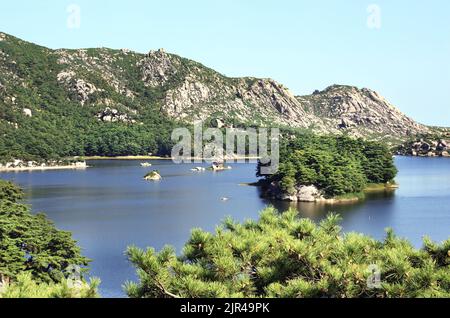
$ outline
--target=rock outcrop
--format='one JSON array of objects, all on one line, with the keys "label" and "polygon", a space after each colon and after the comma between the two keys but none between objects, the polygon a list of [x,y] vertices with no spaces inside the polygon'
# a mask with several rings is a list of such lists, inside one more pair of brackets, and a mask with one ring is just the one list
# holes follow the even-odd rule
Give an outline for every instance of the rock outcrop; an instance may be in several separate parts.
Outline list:
[{"label": "rock outcrop", "polygon": [[136,64],[140,67],[142,75],[142,80],[147,86],[154,87],[163,86],[173,76],[178,73],[178,67],[180,66],[180,62],[164,51],[163,49],[160,49],[156,51],[150,51],[149,54]]},{"label": "rock outcrop", "polygon": [[24,108],[23,110],[23,114],[28,117],[32,117],[32,113],[31,109],[27,108]]},{"label": "rock outcrop", "polygon": [[144,180],[149,181],[158,181],[162,180],[162,178],[158,171],[152,171],[150,172],[144,176]]},{"label": "rock outcrop", "polygon": [[68,72],[62,72],[58,74],[57,78],[58,82],[66,87],[71,94],[72,98],[77,101],[83,105],[90,100],[91,95],[102,90],[97,88],[94,84],[89,83],[82,79],[75,78],[76,74],[72,71]]},{"label": "rock outcrop", "polygon": [[293,192],[289,193],[282,191],[278,182],[273,182],[268,185],[263,185],[262,189],[264,197],[276,200],[294,202],[318,202],[326,200],[323,194],[316,186],[312,185],[297,185]]},{"label": "rock outcrop", "polygon": [[341,130],[346,131],[352,135],[364,137],[370,135],[375,135],[397,137],[411,136],[430,132],[429,128],[414,121],[402,113],[378,93],[366,88],[360,89],[350,86],[333,85],[322,91],[317,91],[311,95],[298,97],[303,106],[308,109],[316,116],[322,119],[326,126],[333,131]]},{"label": "rock outcrop", "polygon": [[450,139],[437,138],[431,137],[423,138],[407,143],[400,145],[397,150],[396,154],[399,155],[413,156],[424,157],[449,157],[450,145]]},{"label": "rock outcrop", "polygon": [[107,107],[102,111],[97,114],[97,118],[102,121],[105,122],[120,122],[132,124],[136,123],[135,119],[130,118],[128,114],[119,112],[118,110],[113,108]]}]

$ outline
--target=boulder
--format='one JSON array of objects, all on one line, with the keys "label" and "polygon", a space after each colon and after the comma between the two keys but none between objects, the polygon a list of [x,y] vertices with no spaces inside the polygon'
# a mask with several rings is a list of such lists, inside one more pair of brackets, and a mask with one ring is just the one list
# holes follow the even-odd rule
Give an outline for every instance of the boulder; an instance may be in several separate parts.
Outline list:
[{"label": "boulder", "polygon": [[144,180],[151,181],[158,181],[162,179],[162,178],[158,171],[152,171],[150,172],[144,176]]},{"label": "boulder", "polygon": [[302,202],[315,202],[323,199],[323,196],[320,190],[315,186],[313,185],[309,185],[311,186],[299,186],[297,189],[297,201]]},{"label": "boulder", "polygon": [[447,151],[443,151],[441,155],[443,157],[450,157],[450,153]]},{"label": "boulder", "polygon": [[23,114],[28,117],[32,117],[32,111],[30,109],[26,108],[23,109]]},{"label": "boulder", "polygon": [[106,122],[118,122],[131,123],[135,123],[136,121],[130,118],[127,114],[123,113],[121,113],[116,109],[108,107],[106,107],[103,111],[99,112],[96,117],[101,121]]},{"label": "boulder", "polygon": [[224,122],[220,119],[213,119],[211,122],[211,126],[215,128],[223,128],[225,126]]},{"label": "boulder", "polygon": [[431,147],[430,144],[429,144],[425,142],[424,141],[420,147],[420,148],[423,152],[427,152],[430,151]]}]

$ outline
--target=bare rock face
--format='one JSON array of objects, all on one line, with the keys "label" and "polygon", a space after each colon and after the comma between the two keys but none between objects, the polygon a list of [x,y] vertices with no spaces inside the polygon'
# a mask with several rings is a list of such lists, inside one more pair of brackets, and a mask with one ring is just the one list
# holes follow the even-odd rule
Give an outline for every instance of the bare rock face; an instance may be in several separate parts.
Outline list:
[{"label": "bare rock face", "polygon": [[162,49],[157,50],[159,51],[152,51],[138,63],[139,68],[140,67],[142,75],[142,80],[147,86],[154,87],[163,86],[171,77],[177,73],[179,64],[178,60],[173,58]]},{"label": "bare rock face", "polygon": [[319,191],[317,187],[313,185],[309,186],[301,186],[297,187],[297,193],[296,197],[299,202],[315,202],[323,199],[323,195],[322,195],[321,191]]},{"label": "bare rock face", "polygon": [[355,135],[359,133],[363,135],[372,133],[376,134],[402,137],[419,133],[426,133],[430,130],[425,126],[417,123],[402,113],[377,93],[371,90],[365,88],[359,89],[355,87],[334,85],[320,92],[316,92],[312,95],[298,97],[299,101],[315,115],[323,119],[332,130],[337,128],[347,130]]},{"label": "bare rock face", "polygon": [[305,185],[297,185],[295,189],[292,193],[287,193],[281,190],[279,182],[273,182],[269,185],[263,187],[263,196],[269,198],[277,200],[293,202],[316,202],[325,200],[323,194],[316,186],[312,185],[307,186]]},{"label": "bare rock face", "polygon": [[282,117],[281,121],[286,123],[290,122],[295,124],[300,127],[307,127],[310,123],[311,118],[304,110],[302,106],[290,91],[275,81],[270,79],[256,81],[255,83],[248,88],[244,88],[240,87],[238,90],[238,94],[244,102],[257,105],[262,109],[270,109],[274,113]]},{"label": "bare rock face", "polygon": [[164,110],[169,116],[185,118],[185,111],[191,109],[192,107],[199,106],[203,103],[207,102],[214,98],[214,95],[209,87],[202,82],[187,78],[181,86],[176,89],[170,90],[166,94]]},{"label": "bare rock face", "polygon": [[233,114],[235,120],[246,122],[251,122],[257,119],[265,122],[306,128],[313,124],[325,129],[315,117],[305,112],[298,100],[285,88],[280,84],[270,79],[256,79],[252,78],[242,79],[227,79],[217,74],[206,81],[204,75],[193,72],[193,74],[188,76],[181,85],[167,92],[162,111],[173,118],[189,120],[204,120],[219,113],[226,115]]},{"label": "bare rock face", "polygon": [[75,78],[76,74],[72,71],[67,72],[63,71],[58,74],[57,77],[58,82],[66,87],[72,94],[74,100],[79,101],[83,105],[90,100],[90,96],[95,93],[102,90],[96,88],[94,84],[89,83],[84,80]]}]

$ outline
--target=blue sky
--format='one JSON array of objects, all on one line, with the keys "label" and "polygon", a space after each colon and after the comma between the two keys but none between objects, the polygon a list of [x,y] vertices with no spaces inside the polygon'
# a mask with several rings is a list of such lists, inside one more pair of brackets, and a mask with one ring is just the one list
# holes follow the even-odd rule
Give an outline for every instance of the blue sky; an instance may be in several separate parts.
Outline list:
[{"label": "blue sky", "polygon": [[[450,0],[413,1],[409,0],[343,0],[339,1],[327,0],[302,1],[296,0],[189,0],[166,0],[162,1],[144,0],[39,0],[2,0],[0,12],[0,30],[32,42],[53,48],[109,47],[116,48],[128,48],[141,52],[162,47],[168,51],[196,60],[229,76],[271,77],[287,86],[296,94],[307,94],[335,83],[367,87],[378,91],[410,117],[427,124],[450,126]],[[71,4],[77,4],[80,10],[80,28],[68,28],[67,23],[69,15],[66,8]],[[376,4],[380,10],[380,28],[368,28],[367,20],[371,14],[367,10],[371,4]]]}]

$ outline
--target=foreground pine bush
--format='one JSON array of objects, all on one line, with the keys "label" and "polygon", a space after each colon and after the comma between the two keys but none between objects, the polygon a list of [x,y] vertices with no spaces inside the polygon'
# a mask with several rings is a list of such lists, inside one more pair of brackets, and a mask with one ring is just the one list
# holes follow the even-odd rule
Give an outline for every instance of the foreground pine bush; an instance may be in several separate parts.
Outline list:
[{"label": "foreground pine bush", "polygon": [[[243,224],[236,223],[229,219],[212,234],[195,228],[181,255],[177,257],[173,248],[167,247],[158,253],[153,249],[143,250],[131,246],[127,251],[128,258],[138,270],[139,283],[128,282],[125,287],[129,297],[340,297],[450,297],[450,239],[438,246],[426,238],[422,250],[415,249],[409,242],[397,237],[389,229],[385,241],[378,241],[364,235],[353,233],[343,234],[338,224],[339,218],[333,214],[317,225],[308,219],[300,219],[296,211],[291,210],[280,215],[271,207],[262,212],[259,221],[248,221]],[[379,271],[380,281],[375,280]]]},{"label": "foreground pine bush", "polygon": [[31,273],[26,272],[19,275],[14,283],[10,283],[6,284],[0,288],[0,298],[94,298],[98,297],[97,289],[99,284],[99,280],[92,280],[89,284],[83,281],[75,282],[65,279],[58,283],[37,283],[32,277]]}]

